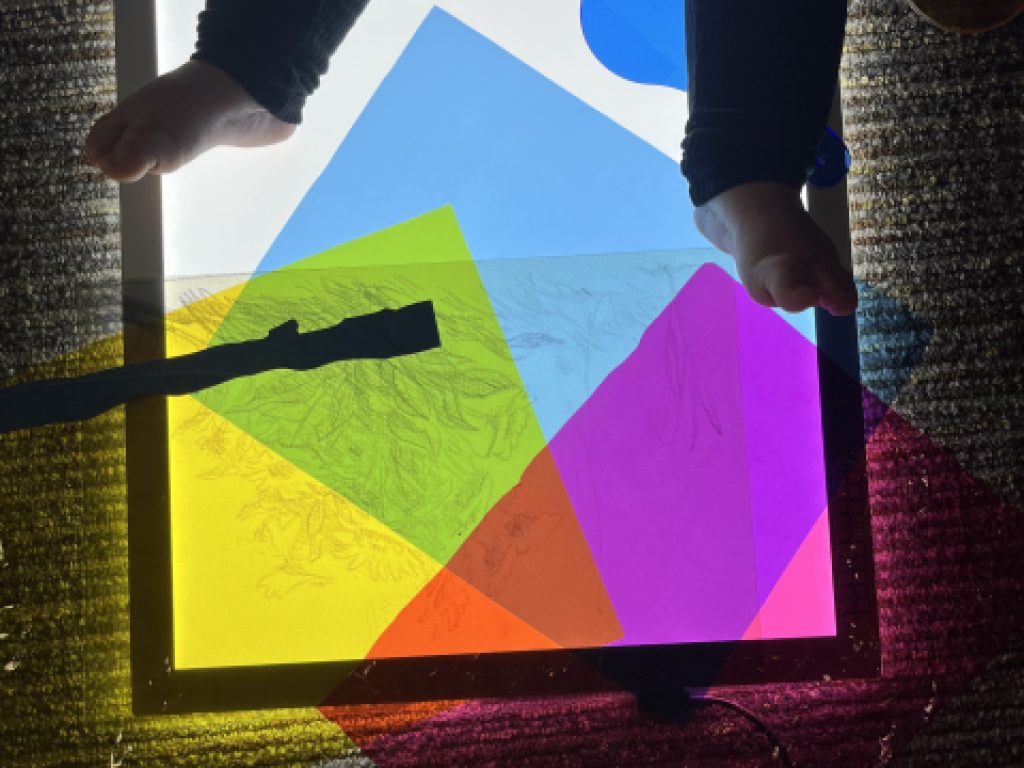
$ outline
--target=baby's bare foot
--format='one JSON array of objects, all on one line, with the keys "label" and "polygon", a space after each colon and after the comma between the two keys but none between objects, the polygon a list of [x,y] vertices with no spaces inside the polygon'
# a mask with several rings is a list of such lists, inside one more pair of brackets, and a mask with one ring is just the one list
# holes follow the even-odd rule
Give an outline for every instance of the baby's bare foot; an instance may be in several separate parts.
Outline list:
[{"label": "baby's bare foot", "polygon": [[838,254],[830,239],[813,220],[804,208],[797,191],[783,185],[767,182],[754,182],[733,187],[696,209],[694,217],[698,230],[719,249],[735,258],[739,275],[750,296],[759,303],[795,312],[818,305],[834,315],[848,315],[856,309],[857,297],[851,274],[841,265]]},{"label": "baby's bare foot", "polygon": [[248,93],[229,76],[217,68],[199,61],[191,61],[176,70],[152,81],[125,99],[93,126],[85,145],[86,160],[110,177],[121,182],[134,182],[149,173],[162,174],[176,170],[207,150],[217,145],[260,146],[280,142],[293,134],[295,126],[275,118],[250,97]]}]

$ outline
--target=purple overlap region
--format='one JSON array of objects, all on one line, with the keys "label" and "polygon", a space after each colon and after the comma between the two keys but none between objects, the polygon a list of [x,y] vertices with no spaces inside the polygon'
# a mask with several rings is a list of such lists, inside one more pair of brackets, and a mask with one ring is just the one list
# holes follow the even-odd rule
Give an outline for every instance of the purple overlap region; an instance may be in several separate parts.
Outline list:
[{"label": "purple overlap region", "polygon": [[737,329],[734,283],[724,272],[702,267],[644,334],[636,350],[599,387],[552,441],[552,453],[624,631],[620,644],[729,640],[740,637],[757,608],[756,566],[748,494],[741,376],[736,348]]},{"label": "purple overlap region", "polygon": [[[786,564],[793,556],[824,504],[823,465],[811,457],[820,453],[820,429],[807,412],[817,404],[816,368],[806,369],[815,347],[769,310],[756,306],[723,270],[709,265],[700,269],[645,333],[638,347],[600,386],[554,438],[550,448],[625,633],[619,644],[728,641],[741,638]],[[801,405],[780,407],[774,397],[796,397]],[[752,444],[767,438],[769,449],[752,451]],[[769,535],[763,543],[756,533]]]},{"label": "purple overlap region", "polygon": [[[748,298],[742,286],[735,285],[739,337],[739,351],[746,431],[749,489],[756,544],[759,603],[763,603],[826,506],[827,500],[816,347],[776,315],[766,311]],[[830,580],[831,572],[820,576]]]}]

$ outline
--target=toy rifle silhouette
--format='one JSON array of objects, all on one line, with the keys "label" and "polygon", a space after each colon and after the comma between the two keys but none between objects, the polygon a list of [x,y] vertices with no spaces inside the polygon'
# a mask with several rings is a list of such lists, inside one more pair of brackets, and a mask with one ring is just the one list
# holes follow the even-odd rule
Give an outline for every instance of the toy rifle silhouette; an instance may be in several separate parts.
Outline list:
[{"label": "toy rifle silhouette", "polygon": [[270,330],[265,338],[215,346],[192,354],[124,366],[74,378],[42,380],[0,389],[0,433],[34,426],[92,418],[118,405],[140,397],[189,394],[234,379],[276,369],[304,371],[343,360],[388,358],[417,353],[439,347],[440,341],[432,302],[424,301],[395,310],[388,309],[347,319],[322,330],[299,333],[297,320],[292,319]]}]

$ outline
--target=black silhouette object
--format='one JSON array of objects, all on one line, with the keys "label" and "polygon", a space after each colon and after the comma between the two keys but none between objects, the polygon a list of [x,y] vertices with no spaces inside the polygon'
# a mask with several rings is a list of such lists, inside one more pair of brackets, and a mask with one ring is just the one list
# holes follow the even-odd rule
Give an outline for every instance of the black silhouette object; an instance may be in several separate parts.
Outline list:
[{"label": "black silhouette object", "polygon": [[394,310],[386,309],[370,314],[345,319],[337,324],[321,330],[299,333],[297,320],[292,319],[270,330],[265,338],[221,345],[179,357],[123,366],[75,378],[42,380],[0,389],[0,433],[47,424],[88,419],[136,398],[157,395],[185,395],[237,378],[277,369],[308,370],[343,360],[392,358],[440,347],[440,340],[432,303],[424,301]]}]

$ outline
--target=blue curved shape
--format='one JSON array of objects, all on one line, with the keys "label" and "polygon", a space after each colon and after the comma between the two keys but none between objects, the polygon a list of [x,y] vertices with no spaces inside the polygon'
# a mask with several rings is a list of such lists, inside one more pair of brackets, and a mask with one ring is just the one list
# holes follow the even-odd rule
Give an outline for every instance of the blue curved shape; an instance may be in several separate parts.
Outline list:
[{"label": "blue curved shape", "polygon": [[684,0],[581,0],[580,18],[583,35],[592,52],[602,65],[618,76],[631,81],[646,84],[663,85],[685,91],[688,86],[684,26]]},{"label": "blue curved shape", "polygon": [[830,128],[826,127],[816,148],[815,167],[808,179],[808,183],[812,186],[824,188],[834,186],[843,180],[847,174],[851,165],[851,156],[847,147],[840,137]]}]

